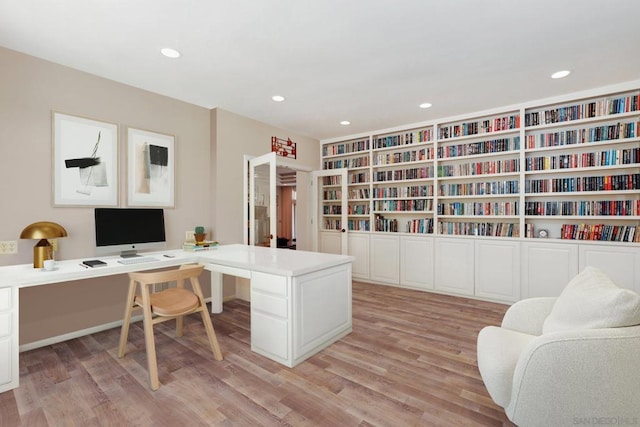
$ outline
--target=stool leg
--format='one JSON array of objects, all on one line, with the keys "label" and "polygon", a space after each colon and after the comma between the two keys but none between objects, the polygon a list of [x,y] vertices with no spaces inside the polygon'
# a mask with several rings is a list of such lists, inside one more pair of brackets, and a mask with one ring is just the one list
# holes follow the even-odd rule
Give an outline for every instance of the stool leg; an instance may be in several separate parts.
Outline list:
[{"label": "stool leg", "polygon": [[134,302],[136,284],[134,280],[130,280],[129,289],[128,293],[127,298],[121,331],[119,346],[118,357],[121,358],[125,355],[126,350],[126,346],[132,313],[134,306],[133,300]]}]

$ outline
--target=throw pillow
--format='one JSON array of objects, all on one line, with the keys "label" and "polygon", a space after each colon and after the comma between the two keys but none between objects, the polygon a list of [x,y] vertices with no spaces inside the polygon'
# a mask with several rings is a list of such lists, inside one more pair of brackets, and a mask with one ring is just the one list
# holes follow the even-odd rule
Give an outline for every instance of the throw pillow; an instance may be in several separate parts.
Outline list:
[{"label": "throw pillow", "polygon": [[594,267],[587,267],[568,284],[556,301],[551,312],[543,324],[543,333],[570,330],[621,327],[636,325],[640,324],[640,295],[630,290],[620,288],[613,283],[605,273]]}]

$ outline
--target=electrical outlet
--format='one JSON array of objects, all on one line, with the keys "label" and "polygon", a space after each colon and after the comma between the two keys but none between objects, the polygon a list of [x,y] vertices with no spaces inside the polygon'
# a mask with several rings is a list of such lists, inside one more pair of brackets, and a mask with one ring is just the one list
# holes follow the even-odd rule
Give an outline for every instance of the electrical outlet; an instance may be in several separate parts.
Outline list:
[{"label": "electrical outlet", "polygon": [[0,241],[0,254],[16,254],[17,252],[17,242],[15,241]]},{"label": "electrical outlet", "polygon": [[187,230],[185,234],[185,241],[195,241],[194,231],[192,230]]}]

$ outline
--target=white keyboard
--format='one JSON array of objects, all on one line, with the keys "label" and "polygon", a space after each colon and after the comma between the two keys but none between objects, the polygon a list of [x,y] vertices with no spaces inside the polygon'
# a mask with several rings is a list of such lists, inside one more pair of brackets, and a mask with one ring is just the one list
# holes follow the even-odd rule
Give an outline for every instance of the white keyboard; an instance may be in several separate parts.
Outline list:
[{"label": "white keyboard", "polygon": [[151,262],[158,261],[156,258],[150,257],[132,257],[130,258],[125,258],[118,260],[118,264],[119,263],[126,265],[134,264]]}]

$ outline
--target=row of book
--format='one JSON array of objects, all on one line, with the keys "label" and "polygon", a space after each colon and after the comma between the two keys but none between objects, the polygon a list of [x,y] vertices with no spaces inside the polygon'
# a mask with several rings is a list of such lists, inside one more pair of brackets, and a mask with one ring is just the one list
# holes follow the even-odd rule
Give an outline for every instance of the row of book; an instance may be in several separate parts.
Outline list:
[{"label": "row of book", "polygon": [[433,178],[433,166],[427,166],[427,167],[404,169],[398,170],[378,171],[374,173],[374,182],[395,181],[408,180],[412,179],[416,179]]},{"label": "row of book", "polygon": [[380,136],[373,138],[373,148],[378,149],[424,142],[430,142],[433,138],[433,128],[427,128],[422,130],[402,133],[396,135]]},{"label": "row of book", "polygon": [[569,130],[558,132],[526,135],[526,145],[529,149],[546,147],[572,145],[630,138],[638,137],[637,128],[640,123],[628,122],[630,123],[618,123],[614,125],[610,125],[590,128]]},{"label": "row of book", "polygon": [[519,180],[507,180],[505,181],[475,182],[470,183],[448,184],[441,184],[438,188],[438,196],[471,196],[492,195],[515,194],[519,193]]},{"label": "row of book", "polygon": [[323,200],[326,201],[340,201],[342,197],[342,192],[339,190],[324,190],[323,193]]},{"label": "row of book", "polygon": [[558,123],[589,118],[625,113],[639,110],[639,94],[630,94],[621,97],[591,101],[580,104],[559,107],[548,109],[541,111],[534,111],[525,113],[525,126],[534,126],[546,124]]},{"label": "row of book", "polygon": [[395,153],[377,154],[374,158],[373,165],[388,165],[398,163],[402,163],[429,160],[434,158],[434,151],[432,147],[428,149],[424,148],[417,150],[413,150],[400,153]]},{"label": "row of book", "polygon": [[636,216],[640,215],[640,199],[636,200],[615,200],[593,201],[588,200],[578,201],[553,201],[539,202],[533,201],[525,202],[525,215],[532,216]]},{"label": "row of book", "polygon": [[471,135],[482,134],[507,130],[512,130],[520,127],[520,117],[519,113],[514,115],[510,115],[477,121],[454,124],[448,126],[444,125],[438,128],[438,139],[445,139]]},{"label": "row of book", "polygon": [[414,219],[407,222],[406,229],[406,233],[419,234],[433,234],[433,228],[434,222],[433,218],[422,218],[420,219]]},{"label": "row of book", "polygon": [[518,215],[519,208],[518,207],[519,203],[515,201],[510,201],[506,202],[463,202],[439,203],[438,206],[437,211],[439,215],[474,215],[479,216],[494,215],[498,216],[513,215]]},{"label": "row of book", "polygon": [[370,213],[370,206],[367,202],[367,204],[357,204],[349,205],[348,208],[348,214],[353,215],[365,215]]},{"label": "row of book", "polygon": [[373,189],[373,198],[387,198],[410,197],[432,197],[434,192],[433,185],[422,185],[420,186],[390,187],[381,187]]},{"label": "row of book", "polygon": [[610,191],[625,190],[640,190],[640,174],[624,174],[620,175],[596,176],[543,179],[527,179],[525,182],[525,193],[570,192]]},{"label": "row of book", "polygon": [[563,224],[561,230],[561,239],[578,240],[608,241],[627,242],[640,242],[640,226],[628,225],[629,226],[598,224],[581,224]]},{"label": "row of book", "polygon": [[362,157],[352,158],[339,159],[328,161],[323,161],[323,169],[327,170],[331,169],[350,168],[365,167],[369,166],[369,156],[360,156]]},{"label": "row of book", "polygon": [[498,222],[499,223],[489,222],[484,223],[468,222],[440,222],[438,225],[438,233],[442,235],[454,235],[477,236],[513,237],[519,237],[519,224]]},{"label": "row of book", "polygon": [[443,165],[438,165],[437,171],[438,173],[438,177],[453,177],[464,176],[483,175],[505,173],[512,173],[520,171],[520,163],[519,159],[504,159],[506,160],[467,163],[463,164]]},{"label": "row of book", "polygon": [[640,163],[640,148],[632,148],[628,149],[610,150],[597,152],[566,154],[552,156],[547,156],[527,157],[525,163],[526,171],[565,169],[621,165],[633,164]]},{"label": "row of book", "polygon": [[389,212],[394,211],[408,212],[415,211],[433,211],[433,199],[412,199],[410,200],[378,200],[374,201],[374,211],[385,211]]},{"label": "row of book", "polygon": [[341,205],[323,205],[323,214],[326,215],[340,215],[341,213]]},{"label": "row of book", "polygon": [[329,175],[331,176],[326,176],[322,177],[322,184],[325,186],[337,186],[341,185],[341,176],[337,175]]},{"label": "row of book", "polygon": [[363,172],[349,173],[348,178],[349,179],[349,183],[353,184],[357,184],[368,183],[370,180],[370,176],[369,171],[367,171]]},{"label": "row of book", "polygon": [[323,156],[327,156],[347,154],[352,153],[369,150],[369,139],[368,138],[360,140],[351,142],[340,143],[333,145],[325,145],[322,150]]},{"label": "row of book", "polygon": [[376,215],[374,225],[375,223],[375,231],[392,232],[398,232],[398,219],[387,219],[380,215]]},{"label": "row of book", "polygon": [[324,219],[323,224],[323,229],[326,230],[338,230],[338,231],[342,230],[342,221],[339,219],[335,219],[327,218],[329,219]]},{"label": "row of book", "polygon": [[348,219],[348,230],[353,231],[370,231],[370,221],[368,220],[354,220],[350,219],[349,221]]},{"label": "row of book", "polygon": [[368,187],[361,187],[357,188],[350,188],[348,191],[348,199],[351,200],[356,200],[369,199],[370,197],[370,191]]},{"label": "row of book", "polygon": [[438,158],[448,158],[491,153],[505,152],[519,150],[520,146],[520,136],[516,136],[513,138],[507,138],[461,144],[437,147]]}]

